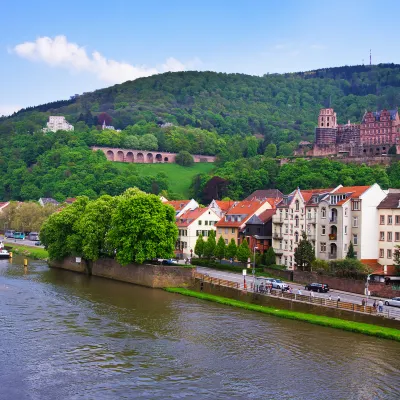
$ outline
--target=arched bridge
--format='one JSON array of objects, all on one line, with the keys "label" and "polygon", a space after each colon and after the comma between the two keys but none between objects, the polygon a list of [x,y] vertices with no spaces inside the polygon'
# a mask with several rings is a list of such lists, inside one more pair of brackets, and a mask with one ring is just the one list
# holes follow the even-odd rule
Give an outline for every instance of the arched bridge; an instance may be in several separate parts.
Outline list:
[{"label": "arched bridge", "polygon": [[[174,163],[176,158],[177,153],[164,152],[154,151],[149,151],[130,149],[111,148],[105,147],[97,147],[92,147],[93,151],[100,150],[104,153],[109,161],[114,161],[134,163]],[[215,156],[193,155],[194,162],[215,162]]]}]

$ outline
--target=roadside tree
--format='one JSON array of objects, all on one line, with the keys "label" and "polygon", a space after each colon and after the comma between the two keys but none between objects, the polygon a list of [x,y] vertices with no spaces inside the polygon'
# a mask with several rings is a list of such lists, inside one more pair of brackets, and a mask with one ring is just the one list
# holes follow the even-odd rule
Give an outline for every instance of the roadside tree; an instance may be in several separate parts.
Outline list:
[{"label": "roadside tree", "polygon": [[209,230],[209,235],[206,242],[204,244],[204,248],[203,253],[204,251],[204,256],[209,259],[215,256],[214,252],[215,254],[216,244],[216,236],[215,231],[211,230],[210,232]]},{"label": "roadside tree", "polygon": [[237,259],[245,265],[250,257],[251,256],[251,252],[246,239],[245,238],[239,246],[238,246],[236,255]]},{"label": "roadside tree", "polygon": [[302,238],[299,243],[296,249],[294,254],[294,258],[298,268],[304,271],[306,270],[309,271],[311,270],[311,263],[315,260],[315,256],[313,247],[310,241],[307,240],[306,234],[303,230],[302,234]]},{"label": "roadside tree", "polygon": [[234,239],[232,238],[226,249],[226,258],[231,259],[235,259],[237,252],[237,246]]},{"label": "roadside tree", "polygon": [[204,253],[205,241],[204,243],[203,236],[200,234],[196,241],[195,248],[194,247],[194,252],[200,259]]},{"label": "roadside tree", "polygon": [[225,256],[226,250],[226,245],[224,240],[222,236],[221,235],[217,243],[215,251],[215,257],[220,260],[220,263]]},{"label": "roadside tree", "polygon": [[267,251],[264,253],[263,258],[263,264],[267,266],[276,264],[276,255],[273,248],[271,247],[269,247]]}]

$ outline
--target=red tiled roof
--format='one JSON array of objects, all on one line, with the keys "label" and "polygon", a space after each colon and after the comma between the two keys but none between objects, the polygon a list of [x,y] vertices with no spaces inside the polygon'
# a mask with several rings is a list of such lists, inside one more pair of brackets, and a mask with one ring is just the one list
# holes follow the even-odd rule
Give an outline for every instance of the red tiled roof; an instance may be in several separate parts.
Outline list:
[{"label": "red tiled roof", "polygon": [[216,200],[215,202],[216,202],[218,206],[222,211],[226,212],[234,205],[235,201],[231,200],[227,201]]},{"label": "red tiled roof", "polygon": [[337,205],[341,205],[345,203],[350,199],[359,198],[364,192],[370,188],[370,186],[353,186],[351,187],[342,187],[338,189],[333,192],[335,194],[340,194],[349,193],[350,195],[345,199],[338,202],[337,201]]},{"label": "red tiled roof", "polygon": [[400,195],[400,193],[389,193],[385,199],[381,201],[377,208],[380,209],[399,209]]},{"label": "red tiled roof", "polygon": [[[225,217],[219,221],[216,225],[218,227],[239,227],[247,221],[266,201],[252,200],[251,201],[247,200],[243,200],[232,207],[227,213]],[[231,215],[242,215],[241,221],[226,221],[225,218]]]},{"label": "red tiled roof", "polygon": [[310,200],[311,200],[313,194],[316,194],[327,193],[333,190],[332,188],[327,188],[329,189],[324,188],[322,189],[303,190],[300,190],[302,196],[305,202],[307,202]]},{"label": "red tiled roof", "polygon": [[164,204],[168,204],[170,205],[177,211],[179,211],[183,209],[190,201],[191,200],[170,200],[172,201],[168,201]]},{"label": "red tiled roof", "polygon": [[189,210],[184,213],[179,217],[176,219],[176,223],[178,227],[187,227],[198,218],[207,211],[210,209],[206,208],[198,208],[194,210]]},{"label": "red tiled roof", "polygon": [[272,218],[272,216],[276,213],[276,209],[269,209],[262,212],[262,213],[258,215],[258,218],[264,223],[268,221],[268,220]]},{"label": "red tiled roof", "polygon": [[0,209],[3,208],[9,204],[9,202],[0,202]]}]

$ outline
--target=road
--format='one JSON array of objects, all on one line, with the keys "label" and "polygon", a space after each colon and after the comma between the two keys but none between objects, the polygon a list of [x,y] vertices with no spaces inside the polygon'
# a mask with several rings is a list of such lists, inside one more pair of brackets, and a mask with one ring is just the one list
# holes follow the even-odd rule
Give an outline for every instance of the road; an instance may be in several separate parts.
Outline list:
[{"label": "road", "polygon": [[[340,296],[340,300],[346,302],[353,303],[361,305],[362,299],[367,297],[357,294],[330,289],[329,293],[314,293],[314,296],[317,297],[327,298],[331,295],[332,300],[337,300],[338,296]],[[212,269],[204,267],[197,267],[197,271],[200,273],[204,273],[217,278],[228,280],[236,282],[243,284],[243,276],[239,274],[233,272],[223,271]],[[297,293],[299,289],[303,295],[309,294],[309,291],[305,290],[304,285],[292,282],[285,282],[293,289],[293,293]],[[251,274],[251,268],[246,277],[246,281],[249,288],[253,282],[253,278]],[[373,305],[374,301],[380,299],[373,297],[369,297],[368,305]],[[394,307],[390,307],[391,310]]]},{"label": "road", "polygon": [[35,243],[38,241],[33,241],[26,239],[23,240],[21,239],[6,238],[2,236],[0,236],[0,241],[2,241],[5,243],[19,244],[22,245],[34,247],[38,247],[42,248],[45,246],[35,246]]}]

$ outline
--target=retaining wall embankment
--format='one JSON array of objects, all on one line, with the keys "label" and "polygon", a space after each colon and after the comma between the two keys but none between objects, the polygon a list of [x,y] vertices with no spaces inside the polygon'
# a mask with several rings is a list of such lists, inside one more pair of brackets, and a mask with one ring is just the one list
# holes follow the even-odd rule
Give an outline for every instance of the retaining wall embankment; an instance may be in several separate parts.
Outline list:
[{"label": "retaining wall embankment", "polygon": [[366,323],[381,326],[400,329],[400,321],[388,319],[383,317],[350,311],[347,310],[300,302],[250,292],[243,291],[228,287],[217,285],[202,281],[196,278],[190,289],[219,296],[268,307],[275,307],[279,309],[284,309],[299,312],[337,318],[350,321]]},{"label": "retaining wall embankment", "polygon": [[[144,264],[130,264],[123,266],[112,259],[100,259],[92,263],[91,275],[97,276],[116,280],[154,288],[175,287],[187,287],[191,285],[195,268],[189,268],[178,266],[171,266]],[[78,263],[74,257],[68,257],[61,261],[49,261],[50,267],[63,269],[81,273],[87,273],[84,261]]]}]

